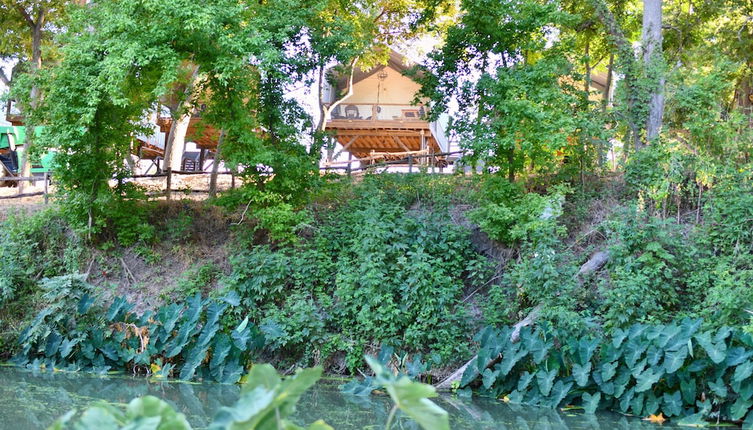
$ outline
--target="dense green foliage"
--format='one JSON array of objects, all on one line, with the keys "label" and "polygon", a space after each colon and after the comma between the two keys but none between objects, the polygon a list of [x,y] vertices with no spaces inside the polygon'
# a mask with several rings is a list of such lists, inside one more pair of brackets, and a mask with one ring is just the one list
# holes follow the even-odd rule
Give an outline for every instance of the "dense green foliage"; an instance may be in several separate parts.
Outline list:
[{"label": "dense green foliage", "polygon": [[664,325],[649,325],[637,324],[624,329],[615,329],[609,336],[573,338],[552,328],[522,329],[518,343],[510,341],[512,328],[495,329],[487,328],[478,335],[480,346],[478,359],[465,372],[461,385],[479,383],[479,390],[511,402],[556,407],[562,404],[578,404],[588,413],[605,408],[640,416],[662,413],[665,417],[681,417],[680,424],[703,426],[706,419],[725,420],[746,420],[746,427],[753,418],[749,411],[753,405],[753,339],[750,334],[727,327],[711,330],[701,330],[701,320],[684,319],[680,322]]},{"label": "dense green foliage", "polygon": [[264,345],[264,338],[257,328],[245,318],[239,323],[225,311],[238,303],[236,298],[229,296],[221,300],[204,300],[198,293],[184,305],[175,303],[138,315],[131,311],[135,305],[118,296],[107,307],[95,295],[93,286],[86,283],[80,274],[44,279],[42,300],[46,305],[19,337],[21,351],[14,360],[19,364],[30,366],[99,372],[130,369],[135,372],[152,373],[159,377],[176,376],[186,380],[196,377],[225,382],[235,382],[240,379],[251,354]]},{"label": "dense green foliage", "polygon": [[283,356],[314,362],[324,361],[344,352],[346,366],[352,370],[360,366],[362,356],[374,345],[386,343],[408,351],[430,351],[438,353],[445,361],[465,351],[468,318],[462,300],[465,287],[479,281],[471,271],[477,255],[473,251],[465,230],[450,222],[442,190],[448,180],[423,181],[397,177],[367,177],[363,183],[354,187],[352,199],[323,214],[311,237],[295,245],[276,249],[267,245],[253,246],[232,257],[233,271],[224,282],[226,288],[237,293],[261,328],[268,327],[268,343]]},{"label": "dense green foliage", "polygon": [[0,306],[13,298],[27,294],[41,277],[50,277],[77,271],[83,249],[81,240],[69,231],[67,223],[58,215],[48,210],[28,216],[24,214],[13,215],[3,222],[3,227],[0,231],[0,260],[3,266],[0,272]]}]

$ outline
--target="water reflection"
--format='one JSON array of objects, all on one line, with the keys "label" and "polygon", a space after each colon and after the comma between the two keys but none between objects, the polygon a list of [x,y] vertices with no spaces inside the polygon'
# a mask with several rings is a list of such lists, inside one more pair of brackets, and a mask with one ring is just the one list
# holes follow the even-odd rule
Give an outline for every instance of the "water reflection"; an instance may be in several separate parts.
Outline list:
[{"label": "water reflection", "polygon": [[[6,367],[0,370],[0,430],[44,429],[56,418],[72,408],[82,409],[99,399],[114,403],[126,403],[135,397],[151,394],[162,398],[186,415],[194,428],[205,428],[218,409],[235,402],[239,394],[239,386],[209,383],[195,384],[148,380],[136,377],[120,376],[103,378],[81,374],[34,372]],[[469,399],[446,396],[436,401],[451,414],[451,429],[495,430],[604,429],[615,430],[658,428],[643,421],[614,414],[601,414],[596,416],[562,413],[553,410],[504,404],[490,399]],[[342,395],[333,383],[322,383],[306,394],[300,401],[296,418],[302,425],[322,418],[336,429],[382,429],[392,404],[386,396],[359,397]],[[392,427],[396,429],[419,429],[412,421],[402,418]]]}]

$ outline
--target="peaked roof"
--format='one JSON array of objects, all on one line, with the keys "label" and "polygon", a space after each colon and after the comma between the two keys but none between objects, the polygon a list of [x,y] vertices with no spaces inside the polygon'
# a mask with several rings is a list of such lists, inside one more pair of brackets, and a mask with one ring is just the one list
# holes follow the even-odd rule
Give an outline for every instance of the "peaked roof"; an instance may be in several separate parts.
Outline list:
[{"label": "peaked roof", "polygon": [[[353,74],[353,85],[375,74],[385,67],[390,67],[401,73],[403,73],[417,65],[417,63],[411,60],[406,56],[391,48],[389,50],[389,58],[386,65],[377,65],[365,70],[357,66]],[[337,89],[342,89],[346,87],[348,82],[349,76],[346,74],[338,74],[335,80]]]}]

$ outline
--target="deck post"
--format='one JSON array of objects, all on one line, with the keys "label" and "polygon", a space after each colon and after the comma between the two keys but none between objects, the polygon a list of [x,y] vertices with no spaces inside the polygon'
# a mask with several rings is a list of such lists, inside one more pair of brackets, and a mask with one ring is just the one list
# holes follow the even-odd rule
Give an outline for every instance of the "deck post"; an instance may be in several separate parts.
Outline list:
[{"label": "deck post", "polygon": [[44,203],[48,205],[48,188],[49,178],[49,174],[46,170],[44,173]]},{"label": "deck post", "polygon": [[165,169],[166,175],[166,200],[170,200],[171,198],[172,175],[172,168],[168,163],[168,167]]},{"label": "deck post", "polygon": [[409,168],[408,173],[412,173],[413,163],[413,155],[411,154],[409,155],[408,156],[408,162]]}]

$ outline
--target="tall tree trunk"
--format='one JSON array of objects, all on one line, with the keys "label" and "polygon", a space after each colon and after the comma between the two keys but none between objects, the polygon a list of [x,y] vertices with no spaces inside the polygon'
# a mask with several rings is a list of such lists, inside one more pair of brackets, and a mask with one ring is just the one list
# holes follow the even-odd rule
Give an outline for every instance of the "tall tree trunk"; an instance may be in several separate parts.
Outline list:
[{"label": "tall tree trunk", "polygon": [[604,92],[602,96],[602,109],[605,111],[611,105],[612,101],[611,95],[612,91],[613,81],[613,73],[615,56],[612,52],[609,57],[609,61],[607,71],[606,83]]},{"label": "tall tree trunk", "polygon": [[[46,11],[42,6],[37,13],[36,19],[32,19],[26,12],[21,5],[17,5],[18,9],[22,14],[31,30],[32,34],[31,71],[32,75],[36,74],[41,68],[42,64],[42,53],[41,49],[42,39],[42,32],[45,22],[45,15]],[[20,176],[31,176],[31,168],[30,153],[33,149],[34,133],[34,126],[30,120],[30,115],[27,114],[24,122],[25,130],[25,135],[24,150],[20,161],[19,170]],[[37,107],[40,96],[40,89],[36,84],[31,87],[30,93],[29,108],[33,110]],[[18,194],[23,194],[25,187],[25,181],[18,181]]]},{"label": "tall tree trunk", "polygon": [[652,80],[652,89],[649,98],[649,111],[646,126],[646,141],[635,148],[639,149],[645,144],[659,136],[662,126],[664,107],[664,87],[665,83],[662,46],[662,0],[644,0],[642,39],[643,45],[643,57],[647,78]]},{"label": "tall tree trunk", "polygon": [[217,179],[222,146],[225,136],[225,131],[221,129],[220,134],[218,140],[218,144],[215,153],[210,177],[209,192],[209,197],[212,198],[216,196],[217,190]]},{"label": "tall tree trunk", "polygon": [[740,78],[735,91],[735,106],[747,119],[748,128],[753,128],[753,73],[750,71],[753,70],[753,66],[748,65],[747,69]]},{"label": "tall tree trunk", "polygon": [[[170,130],[165,143],[164,158],[164,168],[170,167],[177,171],[180,167],[180,160],[177,166],[174,165],[175,158],[172,153],[178,148],[182,149],[185,143],[185,136],[189,125],[192,112],[192,97],[198,77],[199,67],[195,64],[192,69],[190,78],[177,104],[171,110],[173,119]],[[180,116],[175,117],[176,113]]]},{"label": "tall tree trunk", "polygon": [[[347,88],[345,95],[328,106],[323,102],[325,73],[324,65],[321,65],[319,71],[318,94],[320,114],[319,120],[317,126],[317,130],[323,132],[326,130],[326,126],[327,120],[334,109],[347,99],[353,95],[353,83],[354,73],[358,57],[354,57],[349,64],[349,74]],[[333,162],[332,158],[334,154],[334,146],[333,146],[327,150],[327,162]],[[332,145],[337,144],[333,142]]]}]

